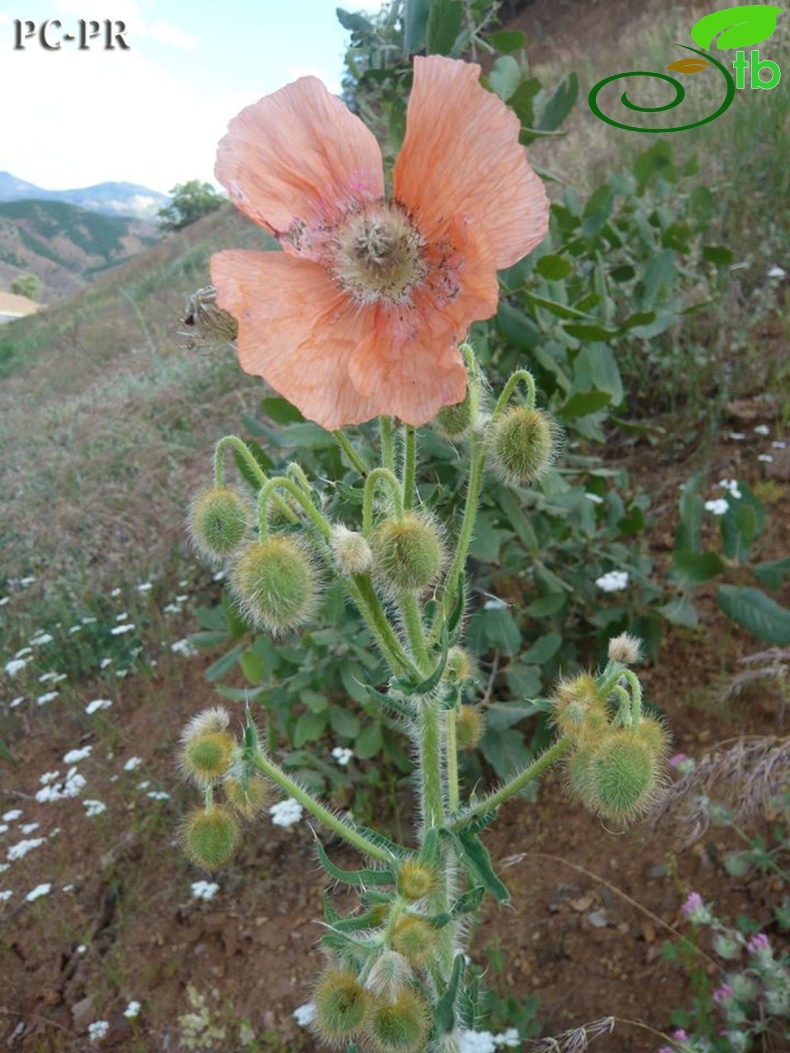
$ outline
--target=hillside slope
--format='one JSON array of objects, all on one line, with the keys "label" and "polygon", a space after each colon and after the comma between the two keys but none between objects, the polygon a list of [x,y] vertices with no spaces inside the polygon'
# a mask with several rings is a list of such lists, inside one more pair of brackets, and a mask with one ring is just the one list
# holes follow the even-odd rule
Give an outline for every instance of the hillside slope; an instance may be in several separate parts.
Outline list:
[{"label": "hillside slope", "polygon": [[61,201],[21,201],[0,203],[0,288],[8,287],[19,273],[34,273],[45,283],[41,301],[48,302],[79,291],[100,271],[116,265],[155,243],[159,236],[156,226],[150,222],[126,217],[102,215]]}]

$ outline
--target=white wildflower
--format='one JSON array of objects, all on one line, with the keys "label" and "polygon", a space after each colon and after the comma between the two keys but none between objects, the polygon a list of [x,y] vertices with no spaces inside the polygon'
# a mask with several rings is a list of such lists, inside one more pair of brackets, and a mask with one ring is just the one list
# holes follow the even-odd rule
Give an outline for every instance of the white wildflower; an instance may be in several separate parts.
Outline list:
[{"label": "white wildflower", "polygon": [[26,837],[32,833],[40,827],[40,823],[36,822],[31,822],[20,826],[20,832]]},{"label": "white wildflower", "polygon": [[759,462],[769,463],[773,463],[773,456],[769,454],[759,454],[757,458]]},{"label": "white wildflower", "polygon": [[781,450],[786,449],[787,445],[786,441],[780,440],[776,440],[771,443],[772,448]]},{"label": "white wildflower", "polygon": [[91,715],[96,712],[110,708],[113,704],[111,700],[103,699],[97,699],[88,703],[85,707],[86,714]]},{"label": "white wildflower", "polygon": [[88,1027],[88,1032],[91,1042],[101,1041],[105,1038],[109,1031],[109,1023],[103,1019],[92,1023]]},{"label": "white wildflower", "polygon": [[302,816],[303,808],[297,801],[292,798],[279,802],[270,808],[269,812],[275,825],[286,827],[292,826],[299,822]]},{"label": "white wildflower", "polygon": [[117,636],[134,631],[135,627],[134,623],[128,623],[113,627],[110,631],[112,635]]},{"label": "white wildflower", "polygon": [[487,1031],[478,1032],[470,1030],[464,1030],[460,1032],[459,1041],[459,1045],[460,1053],[494,1053],[495,1047],[494,1037],[492,1033]]},{"label": "white wildflower", "polygon": [[113,658],[107,657],[102,659],[98,667],[102,670],[106,669],[110,665],[112,664]]},{"label": "white wildflower", "polygon": [[24,700],[24,696],[16,696],[9,704],[9,708],[17,708]]},{"label": "white wildflower", "polygon": [[38,885],[27,894],[25,898],[26,902],[32,902],[41,897],[50,893],[52,886],[50,882],[45,882]]},{"label": "white wildflower", "polygon": [[45,705],[59,697],[59,691],[50,691],[38,696],[36,700],[38,705],[41,706]]},{"label": "white wildflower", "polygon": [[32,646],[39,646],[47,644],[53,641],[53,636],[45,632],[41,632],[29,641]]},{"label": "white wildflower", "polygon": [[595,584],[603,591],[608,592],[613,592],[620,591],[628,587],[629,580],[629,576],[628,572],[620,571],[610,571],[595,580]]},{"label": "white wildflower", "polygon": [[26,587],[34,583],[37,579],[33,576],[26,576],[19,580],[19,586]]},{"label": "white wildflower", "polygon": [[23,813],[21,809],[13,809],[3,813],[2,817],[1,817],[3,821],[8,822],[13,822],[20,818]]},{"label": "white wildflower", "polygon": [[142,759],[138,756],[133,756],[127,760],[123,766],[123,770],[131,772],[135,770],[142,763]]},{"label": "white wildflower", "polygon": [[594,504],[600,504],[604,503],[604,498],[594,493],[590,492],[585,492],[584,496]]},{"label": "white wildflower", "polygon": [[86,816],[90,818],[97,816],[104,812],[106,810],[106,806],[102,801],[94,799],[83,799],[83,805],[86,810]]},{"label": "white wildflower", "polygon": [[156,800],[170,800],[170,794],[164,791],[149,791],[146,795],[149,799]]},{"label": "white wildflower", "polygon": [[354,754],[350,748],[336,747],[332,750],[332,755],[337,761],[338,765],[343,766],[347,766]]},{"label": "white wildflower", "polygon": [[141,1004],[139,1001],[131,1000],[123,1014],[127,1019],[133,1019],[138,1016],[141,1008]]},{"label": "white wildflower", "polygon": [[766,277],[774,279],[782,279],[787,276],[787,272],[781,267],[775,264],[768,269]]},{"label": "white wildflower", "polygon": [[74,749],[67,752],[62,759],[63,763],[70,765],[76,764],[90,756],[92,752],[92,745],[88,745],[80,749]]},{"label": "white wildflower", "polygon": [[737,480],[723,479],[719,481],[719,487],[726,490],[738,501],[742,495]]},{"label": "white wildflower", "polygon": [[170,645],[170,649],[172,652],[180,654],[184,657],[192,657],[197,655],[198,651],[187,638],[185,638],[174,642]]},{"label": "white wildflower", "polygon": [[17,658],[9,661],[5,664],[4,669],[5,673],[10,677],[14,677],[27,666],[27,662],[22,658]]},{"label": "white wildflower", "polygon": [[0,902],[4,902],[8,900],[13,894],[13,890],[4,890],[0,892]]},{"label": "white wildflower", "polygon": [[209,882],[204,880],[200,880],[191,884],[192,893],[195,898],[207,901],[211,900],[219,890],[220,886],[213,882]]},{"label": "white wildflower", "polygon": [[305,1003],[295,1009],[292,1015],[299,1026],[306,1027],[312,1023],[315,1017],[315,1007],[313,1003]]},{"label": "white wildflower", "polygon": [[516,1048],[521,1044],[519,1033],[516,1028],[510,1028],[499,1034],[494,1036],[494,1041],[497,1046],[502,1046]]},{"label": "white wildflower", "polygon": [[12,862],[22,858],[31,851],[45,843],[46,838],[38,838],[22,840],[9,848],[6,857],[9,862]]},{"label": "white wildflower", "polygon": [[716,516],[720,516],[726,514],[729,508],[729,504],[725,497],[706,501],[704,505],[705,510],[710,512]]},{"label": "white wildflower", "polygon": [[765,424],[760,424],[755,426],[753,430],[755,434],[762,436],[768,436],[770,433],[770,427]]}]

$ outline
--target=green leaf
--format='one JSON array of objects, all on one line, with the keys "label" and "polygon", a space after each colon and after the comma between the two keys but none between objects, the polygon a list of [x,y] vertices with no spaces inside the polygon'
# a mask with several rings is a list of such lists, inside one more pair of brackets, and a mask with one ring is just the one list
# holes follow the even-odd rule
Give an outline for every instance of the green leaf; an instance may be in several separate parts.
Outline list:
[{"label": "green leaf", "polygon": [[502,53],[507,53],[519,50],[526,46],[527,38],[523,32],[516,30],[504,30],[489,34],[485,38],[494,49]]},{"label": "green leaf", "polygon": [[547,310],[558,317],[565,319],[583,319],[589,321],[591,317],[584,312],[577,309],[553,300],[549,298],[539,296],[525,289],[525,298],[532,306],[543,308]]},{"label": "green leaf", "polygon": [[649,183],[657,176],[673,183],[676,182],[677,177],[672,158],[672,149],[668,141],[661,139],[637,156],[633,165],[633,171],[637,181],[637,193],[641,196]]},{"label": "green leaf", "polygon": [[292,739],[294,747],[298,749],[308,742],[313,742],[320,738],[326,728],[327,718],[325,713],[316,713],[308,710],[300,715],[294,728]]},{"label": "green leaf", "polygon": [[358,717],[347,709],[339,706],[332,706],[329,712],[329,722],[334,732],[339,736],[350,739],[354,739],[359,732],[360,723]]},{"label": "green leaf", "polygon": [[520,656],[520,660],[525,663],[537,665],[542,665],[549,661],[557,652],[562,644],[562,638],[559,633],[551,632],[538,638],[527,651]]},{"label": "green leaf", "polygon": [[455,834],[455,839],[461,850],[463,859],[471,873],[499,902],[507,902],[509,898],[508,890],[495,874],[487,851],[477,836],[467,831],[460,831]]},{"label": "green leaf", "polygon": [[751,47],[768,39],[776,29],[777,16],[784,8],[772,5],[759,4],[755,5],[743,5],[711,13],[698,20],[691,29],[691,37],[700,48],[710,51],[714,40],[718,36],[716,48],[720,50]]},{"label": "green leaf", "polygon": [[560,280],[569,276],[573,270],[573,265],[567,258],[554,254],[542,256],[536,265],[536,271],[544,278],[551,281]]},{"label": "green leaf", "polygon": [[582,231],[585,235],[591,236],[600,233],[611,214],[614,205],[615,197],[612,189],[607,183],[596,189],[586,203],[583,214]]},{"label": "green leaf", "polygon": [[360,670],[356,665],[350,662],[344,662],[340,668],[340,677],[344,688],[350,697],[356,702],[361,704],[367,701],[368,695],[367,685],[361,682],[359,676]]},{"label": "green leaf", "polygon": [[576,73],[572,72],[561,80],[543,108],[537,128],[542,131],[553,131],[560,126],[572,110],[578,96],[578,78]]},{"label": "green leaf", "polygon": [[354,745],[354,751],[357,757],[361,760],[366,760],[378,754],[381,750],[383,746],[383,739],[381,727],[379,723],[371,723],[364,727],[356,738]]},{"label": "green leaf", "polygon": [[745,483],[739,482],[741,495],[733,506],[733,498],[729,497],[730,506],[726,514],[720,518],[720,527],[725,555],[730,559],[745,562],[749,557],[751,546],[762,531],[765,521],[765,511],[764,506]]},{"label": "green leaf", "polygon": [[506,655],[512,656],[517,654],[521,645],[521,630],[509,609],[505,607],[496,607],[492,609],[484,610],[481,615],[484,627],[484,634],[490,646],[496,647]]},{"label": "green leaf", "polygon": [[521,80],[521,70],[517,61],[512,56],[507,55],[499,57],[495,62],[492,69],[488,76],[488,81],[493,92],[506,102],[514,94]]},{"label": "green leaf", "polygon": [[322,866],[333,878],[348,885],[360,887],[371,885],[379,886],[395,884],[395,877],[393,873],[384,869],[366,868],[352,871],[341,868],[332,863],[320,841],[316,839],[315,843],[317,855]]},{"label": "green leaf", "polygon": [[699,583],[707,581],[716,576],[725,572],[726,568],[718,554],[712,551],[703,553],[678,550],[673,553],[674,566],[683,578],[690,582]]},{"label": "green leaf", "polygon": [[463,18],[463,5],[461,0],[433,0],[427,21],[427,54],[451,55],[462,28]]},{"label": "green leaf", "polygon": [[696,476],[692,476],[681,488],[681,495],[679,505],[680,519],[676,533],[675,548],[690,553],[699,553],[701,544],[701,531],[704,513],[704,502],[697,489],[698,483]]},{"label": "green leaf", "polygon": [[716,599],[720,609],[734,621],[764,641],[780,646],[790,645],[790,610],[781,606],[759,589],[752,587],[739,587],[731,585],[721,585],[717,591]]},{"label": "green leaf", "polygon": [[733,252],[729,249],[723,246],[713,245],[703,246],[702,253],[703,257],[706,261],[710,262],[719,267],[730,265],[734,258]]},{"label": "green leaf", "polygon": [[[653,322],[656,318],[656,311],[648,311],[646,312],[638,312],[629,316],[621,325],[621,330],[628,330],[637,326],[644,326]],[[614,271],[611,275],[614,276]]]},{"label": "green leaf", "polygon": [[349,12],[340,8],[336,8],[336,16],[342,27],[352,33],[368,33],[372,32],[374,28],[370,21],[361,14]]},{"label": "green leaf", "polygon": [[263,398],[261,405],[263,413],[271,420],[278,424],[283,425],[299,422],[303,422],[305,419],[299,410],[284,398],[277,396]]},{"label": "green leaf", "polygon": [[454,960],[452,974],[446,990],[437,1003],[434,1012],[434,1018],[436,1030],[439,1035],[453,1031],[455,1027],[455,1017],[454,1006],[459,986],[465,967],[465,959],[463,953],[458,953]]},{"label": "green leaf", "polygon": [[[509,702],[491,704],[485,711],[485,726],[499,732],[506,731],[522,720],[530,718],[543,711],[542,707],[535,705],[531,701],[523,703]],[[536,689],[540,688],[540,678],[538,677]],[[539,671],[538,667],[525,667]]]},{"label": "green leaf", "polygon": [[247,650],[240,656],[240,664],[243,674],[250,684],[255,685],[259,685],[265,679],[266,673],[266,665],[264,660],[260,654],[252,650]]},{"label": "green leaf", "polygon": [[688,628],[692,628],[696,626],[698,622],[698,617],[696,609],[689,597],[681,596],[657,609],[669,622]]},{"label": "green leaf", "polygon": [[770,561],[766,561],[753,567],[753,571],[759,582],[769,588],[777,589],[781,587],[785,579],[790,577],[790,557]]},{"label": "green leaf", "polygon": [[205,671],[204,676],[211,682],[221,679],[235,667],[243,650],[243,645],[239,644],[233,648],[215,662]]},{"label": "green leaf", "polygon": [[499,306],[496,317],[496,326],[500,333],[515,347],[522,350],[530,351],[536,348],[541,338],[541,332],[534,322],[523,313],[503,300]]},{"label": "green leaf", "polygon": [[646,269],[643,281],[644,290],[642,299],[644,306],[652,307],[661,292],[668,296],[672,291],[676,280],[675,252],[666,248],[652,258]]},{"label": "green leaf", "polygon": [[480,741],[480,749],[486,759],[500,779],[506,780],[516,772],[526,767],[533,760],[533,755],[526,745],[523,734],[519,730],[512,728],[501,731],[492,726],[487,726],[485,732]]},{"label": "green leaf", "polygon": [[608,329],[601,325],[570,323],[563,326],[563,330],[569,335],[576,339],[583,341],[605,341],[618,336],[619,330],[613,329]]},{"label": "green leaf", "polygon": [[192,634],[188,637],[190,644],[196,647],[204,649],[213,649],[229,642],[230,638],[227,631],[207,631]]},{"label": "green leaf", "polygon": [[420,52],[425,48],[428,17],[431,4],[431,0],[410,0],[405,6],[403,21],[403,31],[404,35],[403,48],[405,53],[410,56]]},{"label": "green leaf", "polygon": [[611,404],[615,406],[621,403],[624,396],[624,392],[622,380],[613,351],[608,345],[599,345],[589,349],[590,369],[592,383],[597,390],[607,393],[611,396]]},{"label": "green leaf", "polygon": [[606,407],[611,401],[610,393],[599,391],[578,392],[570,397],[564,404],[557,409],[557,416],[568,420],[593,414]]}]

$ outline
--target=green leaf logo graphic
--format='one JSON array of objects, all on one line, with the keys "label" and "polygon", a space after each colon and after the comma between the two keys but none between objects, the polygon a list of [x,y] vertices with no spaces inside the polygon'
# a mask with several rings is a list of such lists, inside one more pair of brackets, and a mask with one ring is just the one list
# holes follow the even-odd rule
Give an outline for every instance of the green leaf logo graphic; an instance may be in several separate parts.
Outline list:
[{"label": "green leaf logo graphic", "polygon": [[777,15],[785,9],[772,5],[741,5],[722,11],[714,12],[698,20],[691,29],[691,37],[700,48],[710,51],[714,40],[718,35],[717,49],[747,48],[765,41],[772,35],[776,27]]}]

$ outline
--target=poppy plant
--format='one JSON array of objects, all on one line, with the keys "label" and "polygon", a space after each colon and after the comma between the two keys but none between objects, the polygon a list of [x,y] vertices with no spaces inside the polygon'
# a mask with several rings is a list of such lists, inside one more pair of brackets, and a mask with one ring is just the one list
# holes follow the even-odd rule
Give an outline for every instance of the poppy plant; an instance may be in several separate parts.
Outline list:
[{"label": "poppy plant", "polygon": [[493,316],[498,300],[497,270],[514,264],[541,242],[547,232],[549,206],[543,185],[528,163],[519,139],[519,121],[501,100],[479,85],[480,66],[438,56],[416,57],[405,139],[393,169],[392,199],[386,200],[381,153],[372,132],[315,78],[306,76],[246,108],[232,122],[218,149],[216,175],[237,207],[278,239],[284,252],[229,250],[213,255],[210,271],[219,306],[237,318],[239,361],[246,372],[261,376],[309,418],[330,430],[389,414],[415,426],[428,422],[443,407],[463,401],[467,376],[458,348],[472,322]]}]

